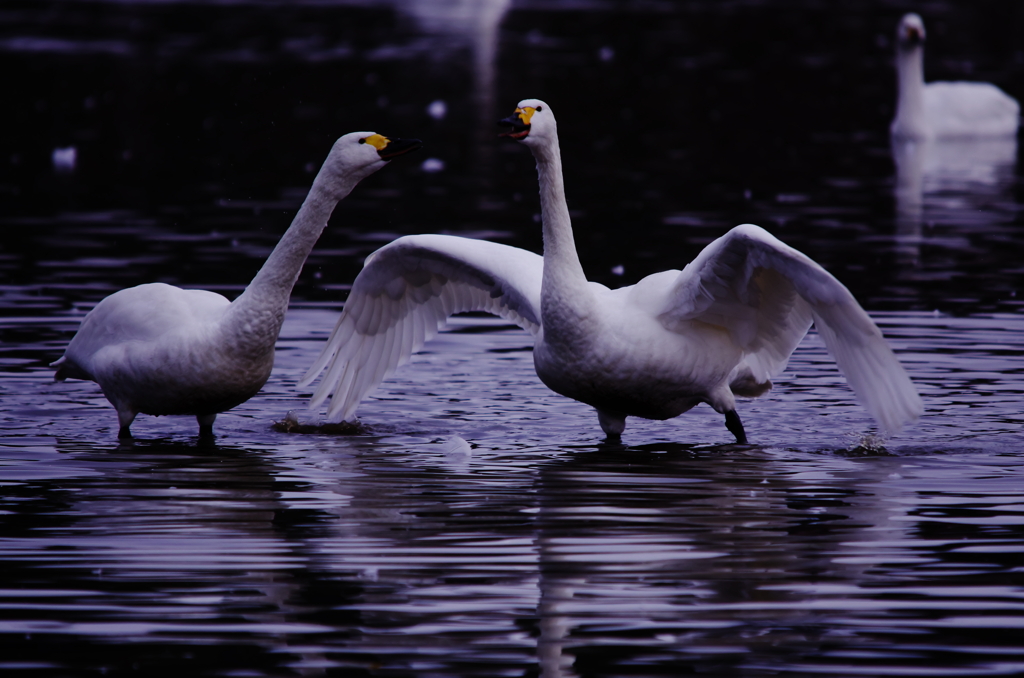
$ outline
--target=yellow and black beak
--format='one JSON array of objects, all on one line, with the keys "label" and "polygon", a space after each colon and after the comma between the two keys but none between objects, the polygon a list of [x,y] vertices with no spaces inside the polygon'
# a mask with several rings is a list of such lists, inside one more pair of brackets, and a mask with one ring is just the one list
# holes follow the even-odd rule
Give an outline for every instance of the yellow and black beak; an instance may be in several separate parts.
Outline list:
[{"label": "yellow and black beak", "polygon": [[498,136],[502,137],[506,137],[518,140],[523,139],[529,135],[530,129],[530,120],[536,109],[532,107],[524,107],[516,109],[514,114],[504,119],[498,121],[498,125],[509,126],[513,129]]},{"label": "yellow and black beak", "polygon": [[423,143],[417,139],[391,139],[378,134],[374,134],[359,141],[362,143],[366,143],[374,147],[377,151],[381,159],[386,160],[418,150]]}]

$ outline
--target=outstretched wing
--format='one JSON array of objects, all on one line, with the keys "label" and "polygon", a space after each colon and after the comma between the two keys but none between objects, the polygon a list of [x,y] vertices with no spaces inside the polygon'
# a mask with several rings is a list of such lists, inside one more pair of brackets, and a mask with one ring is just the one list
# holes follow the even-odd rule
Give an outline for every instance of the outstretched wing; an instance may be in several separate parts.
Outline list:
[{"label": "outstretched wing", "polygon": [[856,394],[884,430],[894,433],[924,413],[920,397],[879,330],[845,286],[815,262],[758,227],[749,224],[736,227],[709,245],[679,274],[662,320],[668,326],[694,319],[725,328],[745,353],[744,364],[758,384],[781,371],[812,322]]},{"label": "outstretched wing", "polygon": [[298,385],[309,385],[326,367],[326,373],[311,399],[310,408],[318,407],[332,393],[328,419],[351,420],[360,401],[434,336],[451,314],[469,311],[485,311],[499,315],[536,334],[540,328],[540,295],[543,266],[542,256],[521,249],[486,241],[446,235],[419,235],[400,238],[371,254],[357,277],[341,315],[323,351]]}]

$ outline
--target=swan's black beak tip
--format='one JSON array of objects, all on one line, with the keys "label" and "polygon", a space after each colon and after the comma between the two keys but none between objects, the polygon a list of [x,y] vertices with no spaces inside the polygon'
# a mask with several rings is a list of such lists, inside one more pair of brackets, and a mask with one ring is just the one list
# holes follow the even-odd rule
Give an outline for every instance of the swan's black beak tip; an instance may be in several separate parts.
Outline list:
[{"label": "swan's black beak tip", "polygon": [[523,123],[520,115],[517,113],[509,117],[498,121],[497,125],[511,127],[511,130],[500,134],[499,137],[504,137],[511,138],[515,140],[520,140],[529,135],[530,129],[530,125]]},{"label": "swan's black beak tip", "polygon": [[422,146],[422,142],[417,139],[389,139],[389,143],[383,148],[378,151],[378,154],[383,160],[387,160],[419,150]]}]

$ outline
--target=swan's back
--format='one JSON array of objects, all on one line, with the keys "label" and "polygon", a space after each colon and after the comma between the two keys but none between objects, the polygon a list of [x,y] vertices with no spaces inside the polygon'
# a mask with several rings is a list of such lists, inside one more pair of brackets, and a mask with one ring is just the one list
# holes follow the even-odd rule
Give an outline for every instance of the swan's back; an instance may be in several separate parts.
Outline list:
[{"label": "swan's back", "polygon": [[926,85],[924,93],[925,112],[932,132],[936,137],[1009,136],[1016,134],[1019,125],[1020,111],[1018,102],[990,83],[978,82],[936,82]]},{"label": "swan's back", "polygon": [[103,299],[84,319],[82,325],[70,343],[59,366],[58,380],[69,377],[95,380],[113,355],[122,355],[124,347],[133,347],[135,352],[154,349],[178,336],[185,334],[200,338],[210,333],[229,305],[228,299],[219,294],[203,290],[184,290],[161,283],[150,283],[122,290]]}]

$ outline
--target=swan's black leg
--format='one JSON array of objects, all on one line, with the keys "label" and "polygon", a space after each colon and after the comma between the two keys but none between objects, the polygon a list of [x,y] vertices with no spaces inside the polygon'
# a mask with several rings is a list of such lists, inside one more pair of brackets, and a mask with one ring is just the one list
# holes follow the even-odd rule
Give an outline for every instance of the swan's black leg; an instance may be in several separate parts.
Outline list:
[{"label": "swan's black leg", "polygon": [[214,436],[213,429],[213,425],[217,415],[213,414],[211,415],[197,415],[197,421],[199,425],[199,436],[205,438],[212,437]]},{"label": "swan's black leg", "polygon": [[736,438],[737,444],[747,444],[747,438],[743,426],[737,413],[735,410],[730,410],[725,413],[726,425],[728,429]]},{"label": "swan's black leg", "polygon": [[135,411],[123,403],[113,403],[117,411],[119,426],[118,438],[124,440],[133,438],[129,427],[133,422],[137,415],[137,411]]},{"label": "swan's black leg", "polygon": [[606,435],[608,441],[613,442],[619,442],[621,439],[621,435],[625,428],[626,415],[602,410],[595,408],[598,414],[600,426]]}]

